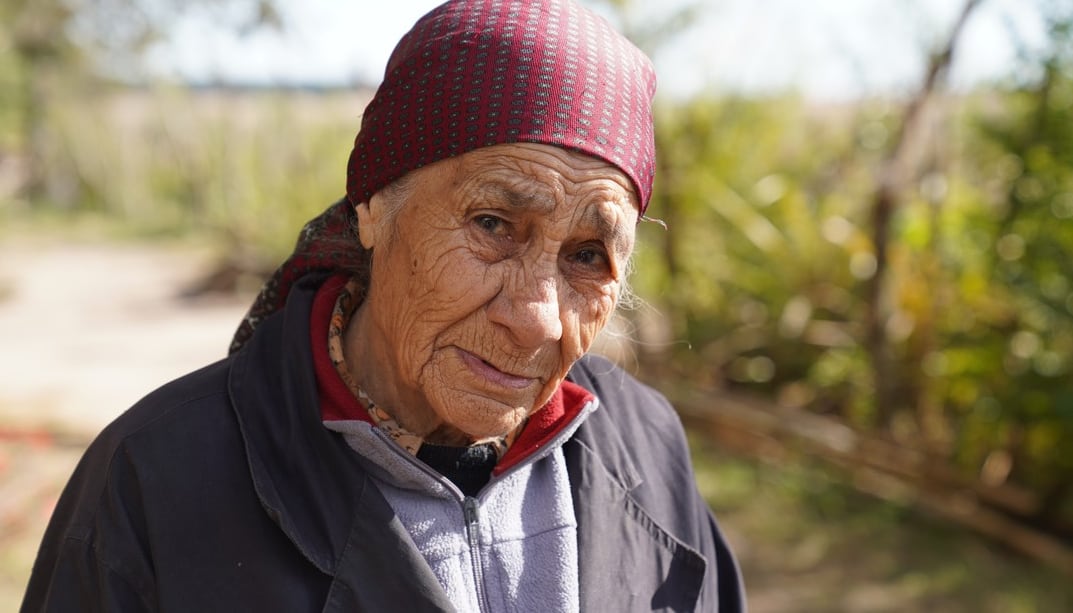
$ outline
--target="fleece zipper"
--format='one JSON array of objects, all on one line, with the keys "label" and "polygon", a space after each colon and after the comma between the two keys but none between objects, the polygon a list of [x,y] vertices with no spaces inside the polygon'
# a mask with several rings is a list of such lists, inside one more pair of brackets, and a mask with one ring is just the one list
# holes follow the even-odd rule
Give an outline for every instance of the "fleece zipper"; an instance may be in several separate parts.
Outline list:
[{"label": "fleece zipper", "polygon": [[480,547],[479,504],[477,499],[467,495],[463,501],[463,505],[466,528],[470,552],[470,557],[479,606],[482,613],[491,611],[487,596],[487,590],[484,582],[483,564]]},{"label": "fleece zipper", "polygon": [[491,486],[519,470],[544,458],[571,436],[585,416],[597,408],[598,404],[594,398],[588,402],[574,419],[572,425],[564,428],[533,453],[517,464],[513,465],[501,474],[493,476],[476,496],[466,496],[456,485],[403,448],[393,439],[382,430],[374,426],[369,428],[374,437],[379,439],[390,453],[416,469],[447,490],[462,508],[471,568],[477,604],[481,613],[489,613],[492,609],[489,602],[488,587],[485,583],[484,562],[481,551],[480,532],[480,501]]},{"label": "fleece zipper", "polygon": [[397,444],[393,439],[378,428],[372,430],[378,438],[384,441],[389,449],[443,486],[448,489],[461,504],[463,512],[471,568],[478,605],[481,613],[490,613],[491,608],[488,602],[487,588],[484,582],[483,562],[480,547],[480,523],[479,500],[475,497],[465,495],[448,479],[434,470]]}]

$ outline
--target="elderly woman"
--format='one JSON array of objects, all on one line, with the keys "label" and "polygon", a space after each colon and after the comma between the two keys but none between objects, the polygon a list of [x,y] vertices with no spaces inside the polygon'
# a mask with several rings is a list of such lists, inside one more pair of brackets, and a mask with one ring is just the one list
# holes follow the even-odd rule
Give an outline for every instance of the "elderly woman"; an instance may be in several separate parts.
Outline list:
[{"label": "elderly woman", "polygon": [[624,288],[637,225],[649,202],[654,162],[650,106],[655,82],[649,61],[602,20],[568,0],[458,0],[431,11],[401,40],[364,118],[348,165],[347,197],[305,227],[295,253],[268,283],[237,333],[229,358],[164,386],[119,418],[91,446],[59,503],[36,562],[22,611],[741,611],[743,599],[736,565],[696,488],[680,424],[664,399],[605,360],[584,355],[613,312]]}]

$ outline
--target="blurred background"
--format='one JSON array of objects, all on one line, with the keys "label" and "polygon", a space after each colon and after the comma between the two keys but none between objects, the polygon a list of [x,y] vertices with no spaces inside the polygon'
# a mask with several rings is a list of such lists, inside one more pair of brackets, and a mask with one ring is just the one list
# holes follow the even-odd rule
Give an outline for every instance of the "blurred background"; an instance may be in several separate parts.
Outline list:
[{"label": "blurred background", "polygon": [[[1073,611],[1073,86],[1073,4],[1065,0],[689,0],[588,0],[655,59],[662,86],[657,105],[658,172],[650,222],[642,223],[634,285],[645,304],[625,312],[600,348],[673,399],[691,434],[700,484],[742,560],[753,611]],[[435,2],[404,0],[383,3],[280,0],[0,0],[0,610],[16,609],[48,514],[84,446],[103,425],[156,385],[224,355],[231,334],[263,278],[288,252],[302,223],[342,196],[349,145],[395,40]]]}]

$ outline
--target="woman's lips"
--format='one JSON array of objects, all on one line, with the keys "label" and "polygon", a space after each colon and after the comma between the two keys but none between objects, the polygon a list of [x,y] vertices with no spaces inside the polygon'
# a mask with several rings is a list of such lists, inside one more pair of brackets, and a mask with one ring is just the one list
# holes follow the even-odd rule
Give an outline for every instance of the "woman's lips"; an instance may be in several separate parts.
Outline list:
[{"label": "woman's lips", "polygon": [[474,354],[459,348],[459,353],[464,363],[476,374],[481,377],[501,386],[514,389],[521,389],[530,385],[535,380],[532,378],[520,376],[504,372],[496,368]]}]

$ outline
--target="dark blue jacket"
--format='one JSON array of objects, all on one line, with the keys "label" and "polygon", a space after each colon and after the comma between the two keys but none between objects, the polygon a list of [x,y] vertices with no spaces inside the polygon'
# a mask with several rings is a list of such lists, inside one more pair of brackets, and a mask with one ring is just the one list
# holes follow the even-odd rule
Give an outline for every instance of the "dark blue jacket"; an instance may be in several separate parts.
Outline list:
[{"label": "dark blue jacket", "polygon": [[[44,538],[22,608],[23,613],[42,611],[285,612],[320,611],[451,611],[449,601],[402,526],[342,438],[322,426],[309,337],[310,308],[320,279],[308,277],[293,290],[283,311],[264,321],[244,348],[231,357],[168,384],[146,397],[104,430],[87,451],[62,496]],[[564,446],[578,523],[581,605],[583,611],[737,611],[745,609],[738,569],[707,507],[697,491],[680,422],[664,398],[600,357],[585,357],[573,367],[570,377],[599,397],[601,405]]]}]

